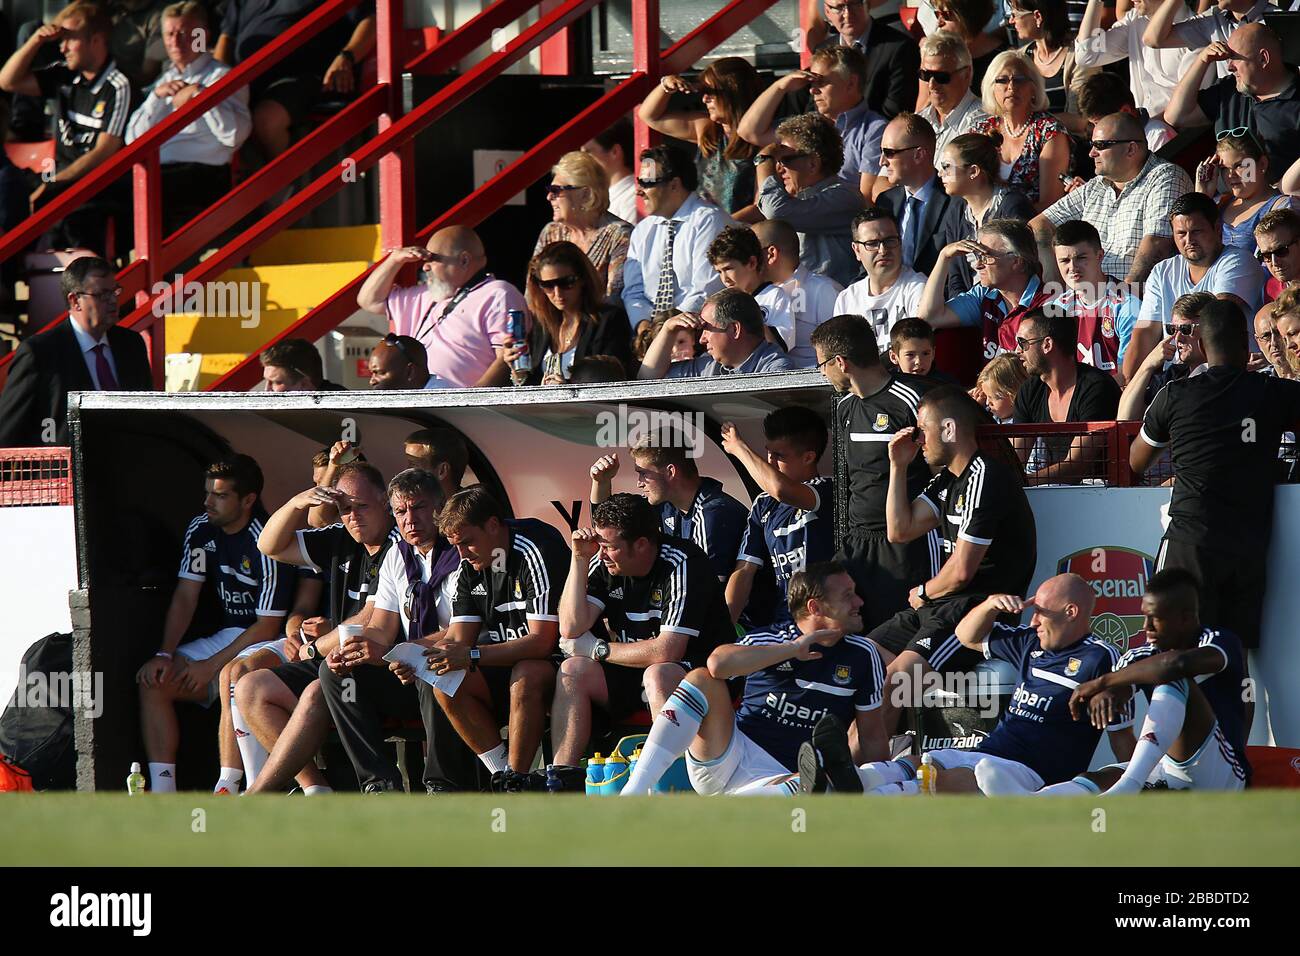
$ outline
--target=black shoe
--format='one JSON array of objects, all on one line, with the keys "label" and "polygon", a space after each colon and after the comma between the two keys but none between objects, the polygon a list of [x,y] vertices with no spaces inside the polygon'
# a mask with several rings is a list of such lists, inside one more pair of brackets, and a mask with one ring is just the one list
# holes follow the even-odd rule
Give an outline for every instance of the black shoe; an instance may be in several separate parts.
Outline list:
[{"label": "black shoe", "polygon": [[797,759],[797,768],[799,772],[800,790],[805,793],[814,794],[826,793],[828,787],[828,778],[822,766],[820,758],[816,749],[810,741],[805,741],[799,747]]},{"label": "black shoe", "polygon": [[[820,771],[825,777],[831,791],[862,794],[863,786],[852,758],[846,730],[834,715],[826,714],[815,725],[809,745]],[[804,780],[804,750],[801,746],[800,759],[801,786]],[[816,773],[809,782],[814,786],[817,782]],[[815,789],[807,792],[820,792]]]},{"label": "black shoe", "polygon": [[[565,793],[586,793],[586,770],[582,767],[562,765],[551,765],[548,769],[554,776],[559,784],[559,788],[554,792]],[[543,780],[542,789],[549,789],[546,784],[546,772],[542,771]]]},{"label": "black shoe", "polygon": [[490,781],[490,791],[494,793],[506,792],[505,787],[506,778],[511,771],[507,770],[493,772]]},{"label": "black shoe", "polygon": [[530,782],[530,775],[517,772],[511,769],[507,769],[504,773],[502,784],[502,791],[506,793],[520,793],[527,792],[531,789]]},{"label": "black shoe", "polygon": [[386,781],[376,781],[365,785],[362,791],[365,794],[380,794],[396,791],[392,784]]}]

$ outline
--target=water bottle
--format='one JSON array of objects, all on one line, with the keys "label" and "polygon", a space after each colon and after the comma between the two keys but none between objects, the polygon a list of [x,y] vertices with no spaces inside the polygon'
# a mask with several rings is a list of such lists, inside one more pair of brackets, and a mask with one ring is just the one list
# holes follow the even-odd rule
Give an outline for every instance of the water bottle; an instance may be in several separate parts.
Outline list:
[{"label": "water bottle", "polygon": [[630,778],[635,771],[636,767],[641,755],[642,750],[639,746],[634,749],[628,764],[628,774]]},{"label": "water bottle", "polygon": [[145,779],[141,771],[141,766],[139,762],[132,762],[129,774],[127,778],[127,790],[128,794],[134,796],[145,792]]},{"label": "water bottle", "polygon": [[[507,314],[510,321],[510,334],[516,346],[527,348],[527,339],[526,316],[524,312],[519,310],[509,310]],[[511,370],[525,372],[532,370],[531,355],[525,351],[511,363]]]},{"label": "water bottle", "polygon": [[620,753],[614,751],[605,762],[605,785],[600,788],[600,794],[608,796],[618,795],[628,781],[628,759]]},{"label": "water bottle", "polygon": [[548,793],[559,793],[563,791],[563,783],[555,769],[555,765],[547,765],[546,770],[546,789]]},{"label": "water bottle", "polygon": [[924,753],[921,758],[921,765],[917,773],[918,792],[932,794],[936,792],[937,770],[929,753]]},{"label": "water bottle", "polygon": [[587,763],[587,773],[585,785],[587,795],[598,795],[602,792],[600,786],[606,778],[605,760],[601,753],[596,753]]}]

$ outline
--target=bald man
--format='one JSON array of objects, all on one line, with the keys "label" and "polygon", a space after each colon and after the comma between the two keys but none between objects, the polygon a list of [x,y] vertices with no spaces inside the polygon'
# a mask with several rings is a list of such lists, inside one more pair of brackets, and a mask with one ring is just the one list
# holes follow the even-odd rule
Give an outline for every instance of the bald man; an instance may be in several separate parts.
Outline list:
[{"label": "bald man", "polygon": [[448,387],[449,383],[429,374],[427,366],[427,354],[423,345],[411,336],[390,334],[373,348],[368,359],[370,389],[376,390],[431,389]]},{"label": "bald man", "polygon": [[[929,752],[936,769],[933,791],[980,793],[992,796],[1030,793],[1070,779],[1087,770],[1102,732],[1089,722],[1072,720],[1068,702],[1079,685],[1110,673],[1119,660],[1118,649],[1089,632],[1096,597],[1089,584],[1076,574],[1062,574],[1044,581],[1031,598],[996,593],[971,610],[957,625],[955,635],[965,647],[981,652],[986,659],[1007,661],[1019,671],[1020,683],[995,729],[973,750],[942,749]],[[817,781],[810,768],[822,766],[826,780],[841,780],[845,789],[877,796],[922,793],[917,777],[918,757],[866,764],[845,775],[848,740],[836,740],[819,724],[799,762],[802,777],[814,792]],[[1112,749],[1124,760],[1134,751],[1131,705],[1121,708],[1108,727]],[[999,614],[1018,614],[1031,609],[1031,624],[1013,627],[996,622]]]},{"label": "bald man", "polygon": [[779,219],[768,219],[751,226],[763,250],[761,265],[765,279],[782,290],[789,303],[789,310],[795,325],[795,340],[787,356],[798,369],[816,365],[816,355],[810,340],[813,329],[834,315],[835,302],[843,287],[831,277],[813,273],[801,264],[798,232],[788,223]]},{"label": "bald man", "polygon": [[[1165,110],[1165,121],[1179,128],[1215,122],[1216,134],[1247,127],[1269,155],[1268,175],[1273,181],[1280,177],[1300,155],[1300,79],[1295,68],[1286,65],[1278,36],[1263,23],[1249,23],[1234,30],[1226,41],[1216,41],[1200,50],[1191,69],[1182,77]],[[1199,88],[1207,70],[1215,63],[1225,63],[1229,75],[1203,90]]]},{"label": "bald man", "polygon": [[[1129,283],[1143,283],[1156,263],[1176,253],[1168,211],[1177,197],[1194,189],[1189,175],[1179,166],[1159,158],[1148,149],[1143,122],[1131,114],[1121,112],[1105,116],[1096,123],[1092,132],[1090,155],[1094,160],[1096,177],[1070,191],[1029,222],[1038,245],[1046,279],[1060,278],[1054,248],[1055,229],[1066,221],[1079,220],[1093,224],[1101,237],[1103,253],[1101,266],[1104,273]],[[1091,290],[1090,297],[1101,297],[1105,290]]]},{"label": "bald man", "polygon": [[[510,372],[496,350],[510,334],[509,310],[527,311],[523,295],[513,286],[487,272],[487,258],[481,240],[473,230],[462,226],[449,226],[435,233],[424,248],[415,245],[392,250],[375,268],[358,293],[358,306],[365,311],[387,316],[391,332],[414,337],[427,349],[428,372],[456,388],[505,385]],[[403,266],[421,262],[423,282],[408,287],[394,287]]]}]

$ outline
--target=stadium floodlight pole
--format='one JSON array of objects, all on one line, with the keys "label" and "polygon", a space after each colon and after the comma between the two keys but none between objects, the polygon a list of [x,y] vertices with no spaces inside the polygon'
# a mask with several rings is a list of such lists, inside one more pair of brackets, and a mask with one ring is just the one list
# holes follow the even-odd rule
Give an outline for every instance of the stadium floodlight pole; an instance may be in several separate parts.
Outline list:
[{"label": "stadium floodlight pole", "polygon": [[[633,72],[643,73],[656,83],[660,81],[661,67],[659,0],[632,0],[631,21],[633,40]],[[634,114],[634,155],[629,164],[637,170],[641,152],[657,144],[659,137],[640,117],[638,110]],[[647,214],[642,201],[638,199],[638,210],[641,215]]]}]

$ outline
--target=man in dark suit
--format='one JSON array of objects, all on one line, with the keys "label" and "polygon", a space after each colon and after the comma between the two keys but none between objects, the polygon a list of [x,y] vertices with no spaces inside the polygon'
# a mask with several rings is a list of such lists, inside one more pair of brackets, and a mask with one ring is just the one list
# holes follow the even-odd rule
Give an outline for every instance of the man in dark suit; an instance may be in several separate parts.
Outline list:
[{"label": "man in dark suit", "polygon": [[143,338],[137,332],[117,327],[119,291],[113,269],[103,258],[88,256],[71,261],[61,276],[61,285],[69,310],[69,320],[24,341],[15,355],[0,401],[0,447],[33,447],[45,444],[69,444],[66,416],[68,391],[153,389],[152,373]]},{"label": "man in dark suit", "polygon": [[942,228],[947,218],[957,212],[962,201],[947,194],[935,171],[935,131],[928,121],[914,113],[906,112],[889,121],[882,138],[881,171],[893,185],[878,197],[878,205],[888,210],[900,224],[904,265],[926,276],[933,269],[942,246]]},{"label": "man in dark suit", "polygon": [[824,43],[818,43],[818,34],[825,36],[825,27],[819,23],[810,34],[810,45],[817,47],[839,44],[853,46],[862,52],[866,60],[866,81],[862,91],[869,108],[890,118],[915,108],[918,94],[920,55],[918,42],[910,36],[892,27],[873,20],[863,0],[823,0],[822,11],[826,21],[839,32]]}]

